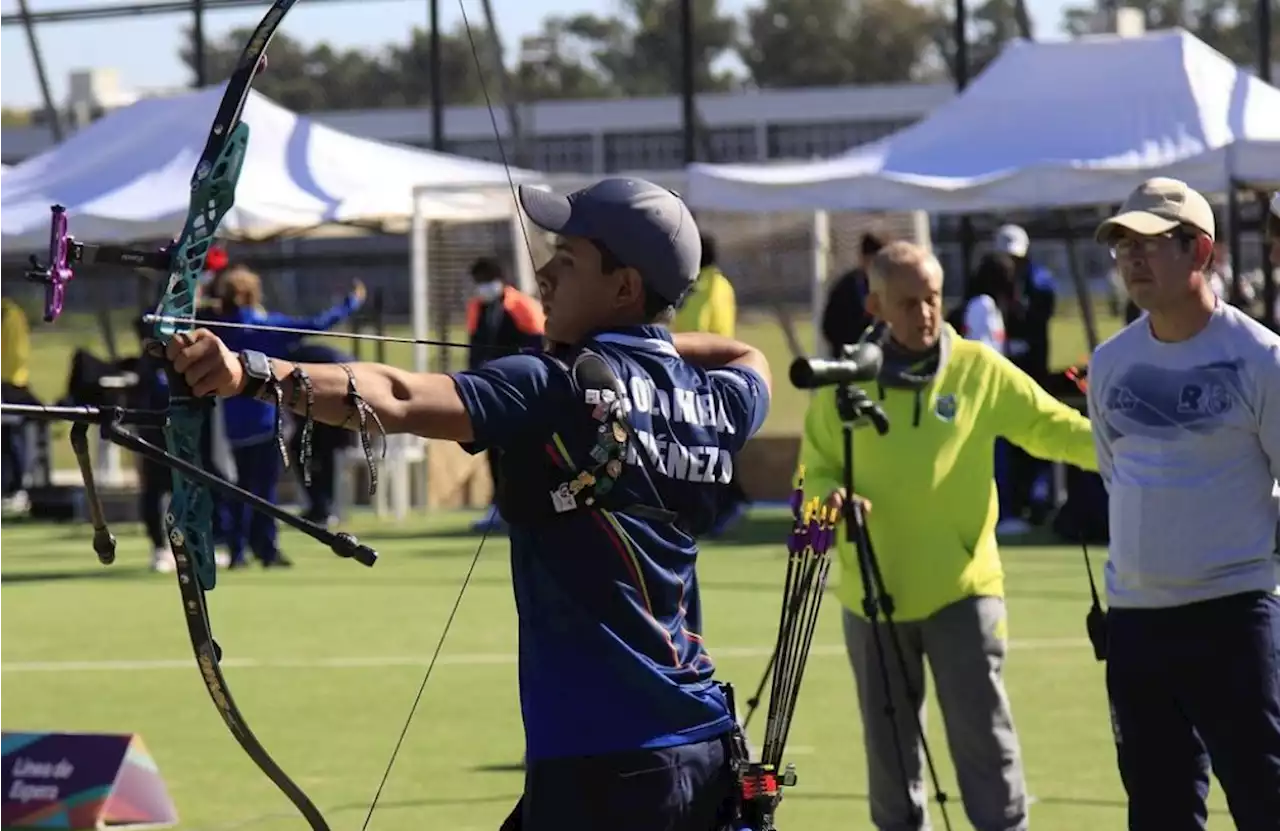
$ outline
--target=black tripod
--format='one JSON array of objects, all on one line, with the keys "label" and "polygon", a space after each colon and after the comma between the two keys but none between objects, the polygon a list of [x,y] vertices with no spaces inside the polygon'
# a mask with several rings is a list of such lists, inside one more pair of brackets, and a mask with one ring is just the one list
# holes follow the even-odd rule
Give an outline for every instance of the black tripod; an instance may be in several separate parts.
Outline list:
[{"label": "black tripod", "polygon": [[[843,514],[847,539],[854,544],[864,591],[862,609],[871,629],[874,650],[885,694],[885,714],[891,726],[897,763],[906,803],[913,806],[913,824],[918,826],[923,819],[911,799],[906,760],[899,731],[890,683],[890,671],[880,624],[881,615],[895,654],[907,700],[914,703],[918,693],[912,686],[899,633],[894,621],[894,601],[887,591],[867,527],[861,501],[854,496],[853,432],[861,423],[869,421],[880,435],[886,434],[890,426],[886,414],[863,390],[852,385],[841,385],[837,392],[837,404],[842,425],[844,482],[845,501]],[[951,829],[946,803],[947,795],[942,789],[918,709],[913,707],[913,717],[945,829]]]}]

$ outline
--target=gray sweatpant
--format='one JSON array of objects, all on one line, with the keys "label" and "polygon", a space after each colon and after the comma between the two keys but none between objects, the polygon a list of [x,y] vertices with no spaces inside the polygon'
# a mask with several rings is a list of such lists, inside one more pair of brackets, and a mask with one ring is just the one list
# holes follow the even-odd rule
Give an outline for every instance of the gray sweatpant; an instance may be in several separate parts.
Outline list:
[{"label": "gray sweatpant", "polygon": [[[904,659],[900,664],[890,632],[881,618],[878,627],[909,788],[902,785],[894,728],[885,712],[889,700],[870,623],[846,609],[843,613],[844,635],[858,690],[868,762],[871,821],[881,831],[915,831],[930,828],[926,800],[924,757],[915,713],[923,726],[925,718],[925,656],[932,672],[965,812],[976,831],[1024,831],[1028,826],[1027,799],[1019,746],[1002,677],[1006,646],[1003,638],[1005,607],[1002,597],[971,597],[946,607],[925,620],[895,623]],[[903,662],[913,698],[909,702],[903,682]],[[923,824],[912,823],[912,802],[923,819]]]}]

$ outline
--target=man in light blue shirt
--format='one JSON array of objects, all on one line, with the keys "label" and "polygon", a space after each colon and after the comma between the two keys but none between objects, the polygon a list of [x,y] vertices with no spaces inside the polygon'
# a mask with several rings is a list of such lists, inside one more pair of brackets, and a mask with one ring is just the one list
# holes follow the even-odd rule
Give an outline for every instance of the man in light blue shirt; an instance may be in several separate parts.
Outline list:
[{"label": "man in light blue shirt", "polygon": [[1097,349],[1090,366],[1088,400],[1101,474],[1109,492],[1110,548],[1105,580],[1109,602],[1107,683],[1120,773],[1129,797],[1129,828],[1135,831],[1205,829],[1210,764],[1222,785],[1238,830],[1280,829],[1280,563],[1276,551],[1277,506],[1271,494],[1280,471],[1280,337],[1216,297],[1208,283],[1215,236],[1214,214],[1204,197],[1180,181],[1157,177],[1138,186],[1117,215],[1101,224],[1096,238],[1110,246],[1130,296],[1145,313]]}]

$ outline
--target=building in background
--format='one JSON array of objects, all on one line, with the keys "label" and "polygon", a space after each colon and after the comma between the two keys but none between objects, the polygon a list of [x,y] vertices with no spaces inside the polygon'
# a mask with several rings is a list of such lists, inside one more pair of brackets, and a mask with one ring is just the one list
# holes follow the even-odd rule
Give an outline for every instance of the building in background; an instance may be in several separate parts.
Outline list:
[{"label": "building in background", "polygon": [[[882,137],[922,119],[955,94],[948,84],[897,84],[703,94],[697,99],[712,161],[724,163],[827,157]],[[597,174],[627,170],[677,170],[683,166],[680,99],[675,95],[655,98],[538,101],[521,104],[521,128],[530,150],[532,167],[551,173]],[[430,108],[424,107],[307,113],[318,122],[357,136],[425,148],[431,147]],[[68,109],[86,118],[70,120],[73,127],[144,96],[179,93],[175,90],[130,91],[121,89],[113,69],[73,72]],[[448,106],[444,115],[447,152],[493,162],[503,161],[487,106]],[[15,165],[53,145],[52,132],[44,125],[0,129],[0,154],[5,164]],[[502,106],[495,102],[495,115],[501,127],[507,122]],[[510,154],[512,137],[503,134],[503,146]]]}]

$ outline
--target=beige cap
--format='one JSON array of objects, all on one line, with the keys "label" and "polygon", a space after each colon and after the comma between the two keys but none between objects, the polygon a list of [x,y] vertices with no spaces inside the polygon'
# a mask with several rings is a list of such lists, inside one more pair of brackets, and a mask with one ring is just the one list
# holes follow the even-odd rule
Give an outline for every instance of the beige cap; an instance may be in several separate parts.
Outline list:
[{"label": "beige cap", "polygon": [[1151,236],[1164,233],[1182,225],[1196,228],[1215,240],[1215,221],[1213,211],[1205,197],[1182,181],[1170,178],[1156,177],[1143,182],[1128,196],[1117,215],[1100,224],[1095,235],[1098,242],[1105,242],[1118,227],[1143,235]]}]

